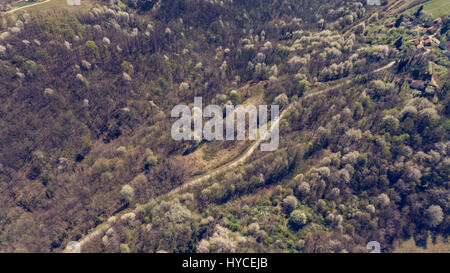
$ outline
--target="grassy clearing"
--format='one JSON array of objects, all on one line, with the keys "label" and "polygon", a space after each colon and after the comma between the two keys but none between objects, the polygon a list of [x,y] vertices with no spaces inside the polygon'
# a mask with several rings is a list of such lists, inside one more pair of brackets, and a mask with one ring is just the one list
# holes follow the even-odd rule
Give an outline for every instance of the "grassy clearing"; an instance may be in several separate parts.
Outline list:
[{"label": "grassy clearing", "polygon": [[91,6],[92,8],[92,4],[91,0],[82,0],[80,6],[70,6],[67,4],[67,0],[52,0],[44,4],[33,6],[23,9],[17,12],[46,12],[46,13],[59,10],[67,10],[71,12],[82,10],[88,10]]},{"label": "grassy clearing", "polygon": [[436,238],[435,242],[434,243],[430,235],[427,240],[427,247],[425,248],[417,246],[416,245],[414,239],[412,238],[400,244],[400,246],[393,252],[398,253],[449,253],[450,251],[450,243],[440,236]]},{"label": "grassy clearing", "polygon": [[435,18],[450,14],[450,1],[446,0],[432,0],[424,5],[424,11],[428,13],[433,17]]},{"label": "grassy clearing", "polygon": [[435,75],[441,83],[442,82],[446,80],[444,79],[447,79],[449,73],[447,68],[443,66],[433,63],[433,75]]},{"label": "grassy clearing", "polygon": [[[422,5],[424,6],[423,13],[425,14],[429,14],[432,18],[436,18],[441,17],[445,15],[450,15],[450,1],[446,0],[432,0]],[[412,14],[417,11],[419,5],[418,5],[406,11],[407,14]]]},{"label": "grassy clearing", "polygon": [[[191,175],[197,175],[202,174],[210,170],[214,170],[220,166],[232,161],[247,150],[251,142],[247,141],[239,141],[234,144],[228,141],[213,141],[203,143],[200,147],[193,152],[185,156],[181,157],[191,171]],[[243,105],[258,105],[263,104],[263,83],[260,83],[253,86],[246,85],[237,90],[244,97],[248,97],[243,103]]]},{"label": "grassy clearing", "polygon": [[34,4],[37,2],[22,2],[13,6],[15,8],[22,7]]}]

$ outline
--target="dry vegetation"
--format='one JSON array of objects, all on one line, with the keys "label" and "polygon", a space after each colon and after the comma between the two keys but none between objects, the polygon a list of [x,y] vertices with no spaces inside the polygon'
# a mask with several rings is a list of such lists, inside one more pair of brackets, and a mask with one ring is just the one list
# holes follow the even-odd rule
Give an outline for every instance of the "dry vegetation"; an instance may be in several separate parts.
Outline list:
[{"label": "dry vegetation", "polygon": [[[450,106],[447,52],[432,44],[427,51],[418,50],[410,41],[418,36],[421,27],[435,24],[424,14],[399,16],[396,12],[384,13],[389,6],[369,7],[362,1],[256,1],[131,0],[93,1],[75,12],[63,9],[60,0],[53,1],[11,16],[2,15],[0,27],[0,195],[0,252],[61,252],[69,241],[78,240],[96,228],[102,227],[83,247],[83,251],[114,252],[365,252],[367,241],[380,241],[383,251],[392,252],[399,243],[412,238],[420,245],[432,236],[447,238],[450,230],[449,202]],[[280,122],[280,149],[270,153],[257,151],[245,162],[187,190],[166,195],[200,173],[207,173],[240,156],[251,143],[231,141],[212,142],[174,141],[171,137],[171,109],[178,104],[192,105],[194,96],[203,96],[203,104],[271,104],[292,105]],[[449,41],[449,18],[445,16],[433,35],[441,41]],[[428,62],[432,62],[441,86],[432,87]],[[423,82],[426,88],[413,87],[412,80]],[[385,27],[392,18],[397,26]]]}]

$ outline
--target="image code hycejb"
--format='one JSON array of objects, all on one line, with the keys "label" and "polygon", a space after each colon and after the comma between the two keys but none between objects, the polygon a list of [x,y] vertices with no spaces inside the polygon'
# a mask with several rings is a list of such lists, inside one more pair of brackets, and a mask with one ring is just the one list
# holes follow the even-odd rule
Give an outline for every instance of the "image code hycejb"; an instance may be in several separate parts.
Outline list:
[{"label": "image code hycejb", "polygon": [[[95,257],[98,264],[112,264],[123,259],[140,260],[177,272],[274,272],[286,266],[308,261],[325,266],[339,261],[351,268],[354,259],[389,259],[390,254],[450,253],[450,0],[37,0],[0,0],[0,259],[5,254],[43,253],[53,260],[88,258],[97,253],[109,254]],[[75,260],[63,264],[79,264]]]}]

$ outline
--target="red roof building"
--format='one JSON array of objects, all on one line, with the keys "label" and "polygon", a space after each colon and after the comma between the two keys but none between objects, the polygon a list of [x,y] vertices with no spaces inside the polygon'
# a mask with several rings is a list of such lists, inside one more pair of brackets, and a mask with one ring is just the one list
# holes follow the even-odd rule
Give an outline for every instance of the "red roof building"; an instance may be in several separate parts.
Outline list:
[{"label": "red roof building", "polygon": [[424,40],[424,46],[431,46],[431,42],[432,43],[430,39],[428,38],[429,39]]},{"label": "red roof building", "polygon": [[433,23],[435,24],[439,24],[439,25],[443,23],[441,22],[443,22],[441,18],[438,18],[434,20]]},{"label": "red roof building", "polygon": [[389,23],[385,26],[388,28],[392,28],[395,24],[395,22],[390,22],[392,23]]},{"label": "red roof building", "polygon": [[436,39],[438,38],[430,37],[430,39],[434,44],[438,46],[440,44],[440,40]]},{"label": "red roof building", "polygon": [[431,34],[433,34],[435,32],[436,28],[433,26],[430,27],[426,29],[426,33]]},{"label": "red roof building", "polygon": [[410,86],[411,89],[421,90],[421,91],[425,90],[426,86],[425,82],[416,80],[412,80]]}]

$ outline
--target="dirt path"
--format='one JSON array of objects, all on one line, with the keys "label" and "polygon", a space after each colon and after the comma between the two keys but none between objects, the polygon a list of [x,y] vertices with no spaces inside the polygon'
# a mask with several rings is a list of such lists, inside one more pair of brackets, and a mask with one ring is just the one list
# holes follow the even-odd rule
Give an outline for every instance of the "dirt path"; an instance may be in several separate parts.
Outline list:
[{"label": "dirt path", "polygon": [[50,0],[44,0],[46,1],[35,3],[36,4],[32,4],[20,7],[6,12],[4,13],[9,14],[15,12],[19,10],[35,6],[43,4],[52,1]]},{"label": "dirt path", "polygon": [[429,73],[430,73],[432,77],[431,78],[431,84],[438,88],[439,89],[440,89],[440,85],[439,84],[437,79],[436,81],[436,77],[433,72],[433,62],[431,61],[428,62],[428,67]]},{"label": "dirt path", "polygon": [[263,136],[259,138],[250,146],[246,152],[236,159],[206,174],[200,176],[174,189],[167,194],[168,195],[174,194],[206,181],[215,176],[225,172],[238,166],[246,161],[253,153],[256,149],[261,143],[261,142],[265,140],[267,135],[271,133],[274,126],[278,125],[280,121],[286,113],[294,104],[290,104],[286,109],[282,111],[282,112],[278,118],[270,127],[269,131]]},{"label": "dirt path", "polygon": [[397,61],[393,61],[388,64],[384,66],[373,71],[373,72],[377,72],[388,69],[393,66],[396,62]]}]

